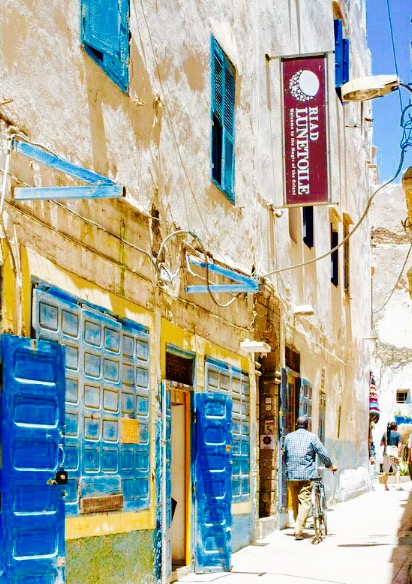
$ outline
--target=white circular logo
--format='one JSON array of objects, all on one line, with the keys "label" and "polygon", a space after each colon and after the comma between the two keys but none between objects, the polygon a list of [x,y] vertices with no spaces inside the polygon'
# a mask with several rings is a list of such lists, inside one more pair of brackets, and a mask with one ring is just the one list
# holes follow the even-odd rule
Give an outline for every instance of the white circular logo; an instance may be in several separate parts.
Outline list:
[{"label": "white circular logo", "polygon": [[298,100],[303,102],[312,99],[318,93],[320,85],[319,80],[316,74],[309,70],[300,70],[292,76],[289,83],[289,88],[293,96]]}]

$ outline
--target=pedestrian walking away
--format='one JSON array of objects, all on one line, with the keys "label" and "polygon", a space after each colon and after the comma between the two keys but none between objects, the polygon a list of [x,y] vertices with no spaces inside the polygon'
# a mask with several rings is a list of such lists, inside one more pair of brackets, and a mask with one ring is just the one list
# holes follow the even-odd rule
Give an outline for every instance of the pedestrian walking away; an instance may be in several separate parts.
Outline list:
[{"label": "pedestrian walking away", "polygon": [[399,465],[402,455],[402,442],[400,433],[397,430],[397,423],[394,421],[388,423],[386,432],[382,436],[381,444],[384,448],[383,461],[383,477],[384,487],[386,491],[389,491],[388,482],[388,477],[390,472],[395,473],[395,482],[397,490],[403,490],[400,486],[400,470]]},{"label": "pedestrian walking away", "polygon": [[317,435],[308,430],[309,422],[308,418],[304,416],[299,416],[296,423],[297,429],[286,436],[283,449],[284,450],[286,469],[286,477],[291,495],[295,527],[294,535],[296,540],[303,540],[303,533],[309,513],[310,507],[311,480],[319,478],[319,475],[315,465],[316,455],[318,455],[322,463],[334,473],[337,469],[333,464],[324,446]]}]

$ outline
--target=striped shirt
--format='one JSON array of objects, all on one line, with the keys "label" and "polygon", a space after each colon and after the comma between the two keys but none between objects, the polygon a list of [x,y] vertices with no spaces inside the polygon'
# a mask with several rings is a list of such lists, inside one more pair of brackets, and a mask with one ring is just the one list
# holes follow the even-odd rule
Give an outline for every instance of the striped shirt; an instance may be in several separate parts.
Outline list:
[{"label": "striped shirt", "polygon": [[287,480],[309,480],[319,476],[315,466],[316,454],[318,454],[320,459],[325,465],[328,468],[333,465],[326,450],[319,438],[314,434],[303,428],[299,429],[291,433],[286,436],[283,450],[284,450],[286,465],[286,476]]}]

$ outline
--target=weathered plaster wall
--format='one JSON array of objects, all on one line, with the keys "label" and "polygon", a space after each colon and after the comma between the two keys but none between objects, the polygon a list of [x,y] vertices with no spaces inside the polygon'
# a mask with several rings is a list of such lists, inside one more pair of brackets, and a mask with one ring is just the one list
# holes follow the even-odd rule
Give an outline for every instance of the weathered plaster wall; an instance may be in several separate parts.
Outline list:
[{"label": "weathered plaster wall", "polygon": [[380,419],[374,431],[374,443],[380,453],[379,443],[388,423],[397,412],[405,415],[412,406],[396,404],[396,389],[412,389],[412,301],[409,294],[407,274],[412,265],[412,255],[410,251],[412,242],[410,232],[405,230],[401,223],[408,216],[405,197],[401,184],[387,186],[375,197],[372,209],[372,223],[371,238],[375,267],[373,282],[373,310],[374,332],[376,336],[373,369],[379,393],[379,403],[381,410]]},{"label": "weathered plaster wall", "polygon": [[[330,221],[335,220],[342,239],[342,219],[356,223],[366,205],[369,189],[370,130],[360,115],[368,116],[368,106],[341,103],[334,89],[333,3],[316,0],[257,0],[245,3],[204,0],[177,0],[172,6],[152,0],[131,3],[130,24],[131,33],[130,92],[124,95],[80,47],[79,0],[52,5],[46,0],[8,0],[0,17],[2,96],[14,100],[1,108],[3,130],[12,124],[33,140],[75,163],[105,175],[126,186],[126,202],[91,201],[16,203],[6,194],[6,231],[11,243],[3,246],[9,280],[3,312],[4,329],[30,335],[30,285],[19,286],[20,263],[26,247],[67,271],[74,282],[79,277],[108,292],[108,304],[113,295],[150,311],[157,345],[154,351],[154,387],[161,381],[161,330],[164,320],[193,335],[196,350],[213,345],[239,361],[239,341],[264,333],[271,342],[281,365],[286,343],[301,353],[301,375],[313,383],[314,427],[317,431],[319,390],[327,394],[326,437],[341,472],[336,489],[346,496],[357,491],[367,456],[369,344],[363,340],[370,335],[369,236],[368,217],[350,240],[351,286],[349,298],[342,292],[342,249],[339,288],[330,284],[330,256],[304,267],[268,276],[268,272],[320,257],[330,250]],[[315,247],[310,251],[302,242],[300,208],[294,214],[298,220],[296,243],[289,235],[289,211],[277,218],[273,207],[282,205],[283,182],[282,123],[279,56],[314,52],[328,52],[331,199],[336,205],[336,213],[325,207],[315,207]],[[190,279],[182,261],[182,236],[174,236],[166,245],[164,261],[177,275],[171,285],[159,285],[152,261],[165,237],[178,229],[193,230],[216,260],[250,275],[255,268],[257,276],[265,276],[276,300],[276,319],[267,325],[256,316],[253,298],[242,297],[228,307],[217,306],[208,295],[188,296],[183,289]],[[236,200],[234,206],[210,181],[210,37],[214,35],[236,68]],[[352,48],[351,76],[355,77],[369,72],[369,56],[366,48],[363,0],[341,3]],[[11,186],[73,184],[73,180],[13,154]],[[315,314],[311,317],[293,317],[292,306],[311,302]],[[108,539],[84,542],[86,555],[96,546],[111,547]],[[233,297],[218,297],[222,303]],[[0,162],[4,169],[4,147]]]},{"label": "weathered plaster wall", "polygon": [[130,584],[138,582],[140,584],[150,584],[154,582],[153,565],[153,556],[154,552],[152,531],[142,531],[129,534],[121,534],[97,538],[90,538],[78,540],[72,540],[67,543],[67,584],[108,584]]}]

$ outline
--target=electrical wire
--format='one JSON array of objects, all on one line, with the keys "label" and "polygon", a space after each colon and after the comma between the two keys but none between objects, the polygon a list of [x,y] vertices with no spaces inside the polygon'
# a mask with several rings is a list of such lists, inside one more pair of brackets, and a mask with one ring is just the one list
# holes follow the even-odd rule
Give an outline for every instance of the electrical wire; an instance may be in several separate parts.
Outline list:
[{"label": "electrical wire", "polygon": [[[167,115],[169,119],[169,124],[180,163],[187,180],[188,186],[201,221],[210,239],[213,239],[206,224],[203,219],[202,213],[198,205],[197,199],[193,188],[192,183],[182,157],[179,144],[174,127],[172,123],[172,117],[166,97],[166,92],[164,88],[160,71],[160,67],[157,58],[149,25],[143,4],[143,0],[140,0],[141,9],[148,33],[154,61],[162,94],[161,98],[166,110]],[[183,196],[186,214],[186,218],[189,223],[185,197]],[[219,256],[224,260],[224,258],[222,254],[218,252]]]},{"label": "electrical wire", "polygon": [[[132,248],[146,255],[150,260],[156,271],[159,277],[161,267],[165,270],[170,279],[174,279],[181,268],[181,265],[173,274],[163,262],[159,261],[161,257],[167,242],[174,236],[184,234],[188,234],[197,241],[205,258],[206,268],[206,283],[208,291],[214,303],[220,307],[227,307],[239,297],[240,293],[234,296],[231,300],[226,303],[221,303],[216,299],[214,294],[210,287],[209,266],[208,254],[200,237],[190,230],[176,230],[164,238],[160,245],[156,260],[149,252],[123,239],[115,234],[111,233],[112,236]],[[6,160],[6,167],[3,172],[3,186],[0,201],[0,212],[4,207],[5,195],[11,155],[12,144],[13,138],[18,137],[32,145],[38,146],[53,155],[58,156],[56,153],[40,144],[30,141],[26,136],[16,131],[11,138],[9,136],[8,149],[8,154]],[[54,200],[56,205],[68,211],[82,220],[108,233],[107,229],[102,226],[93,220],[86,218],[68,205],[64,205],[60,201]],[[0,220],[3,221],[2,213],[0,213]],[[20,181],[17,177],[13,177]]]},{"label": "electrical wire", "polygon": [[379,312],[387,305],[395,291],[399,283],[404,271],[408,261],[410,255],[412,250],[412,244],[411,244],[408,251],[404,262],[401,270],[395,284],[392,289],[389,295],[386,299],[383,304],[379,309],[375,310],[372,310],[373,314],[377,314]]},{"label": "electrical wire", "polygon": [[206,250],[200,237],[190,230],[183,230],[177,230],[168,235],[162,242],[159,249],[158,254],[158,265],[161,266],[161,257],[165,246],[168,241],[173,237],[180,235],[187,234],[197,241],[205,259],[206,269],[206,285],[210,296],[213,301],[216,305],[220,307],[225,308],[232,304],[236,299],[238,299],[241,293],[236,294],[233,298],[226,303],[221,303],[216,299],[214,294],[210,287],[209,258]]},{"label": "electrical wire", "polygon": [[[395,68],[395,71],[398,78],[399,78],[398,65],[396,55],[393,28],[391,12],[389,0],[387,0],[387,8],[389,23],[391,39],[392,48]],[[400,109],[403,110],[403,106],[401,92],[399,92]]]}]

